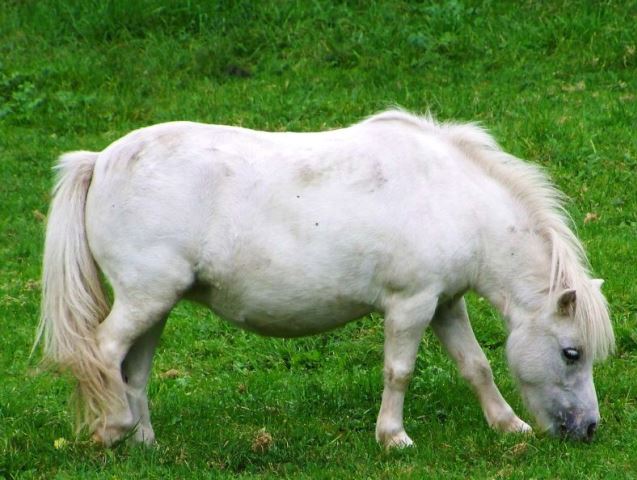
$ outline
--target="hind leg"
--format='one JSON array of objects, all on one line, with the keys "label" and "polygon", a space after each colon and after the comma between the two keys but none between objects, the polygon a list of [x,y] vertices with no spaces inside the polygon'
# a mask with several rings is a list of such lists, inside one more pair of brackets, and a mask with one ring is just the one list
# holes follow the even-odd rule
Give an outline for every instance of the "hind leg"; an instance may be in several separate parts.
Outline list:
[{"label": "hind leg", "polygon": [[[133,250],[123,241],[110,255],[105,254],[105,245],[101,255],[95,258],[113,287],[115,300],[111,312],[97,328],[96,339],[103,368],[107,372],[104,390],[96,401],[88,402],[89,406],[99,405],[94,414],[98,420],[94,425],[94,440],[109,445],[123,438],[138,422],[149,428],[140,430],[143,439],[150,434],[145,389],[155,347],[167,315],[193,281],[192,263],[176,252],[173,245],[149,245],[143,249]],[[124,381],[128,376],[129,385]]]},{"label": "hind leg", "polygon": [[[129,395],[136,400],[140,383],[145,382],[146,374],[141,375],[136,371],[132,378],[136,385],[131,388],[125,383],[126,374],[121,370],[130,350],[134,356],[130,359],[137,359],[141,362],[147,361],[150,369],[150,355],[145,354],[147,349],[145,335],[159,327],[172,305],[150,302],[144,306],[116,298],[112,311],[98,327],[97,339],[105,369],[109,374],[107,382],[109,405],[105,405],[99,415],[101,417],[93,436],[96,441],[109,445],[119,440],[131,430],[140,419],[135,413],[139,411],[138,402],[129,403]],[[149,343],[154,344],[151,335]]]},{"label": "hind leg", "polygon": [[165,324],[165,318],[154,325],[135,342],[127,354],[122,367],[124,379],[127,385],[127,398],[132,415],[135,428],[133,439],[138,442],[150,445],[154,443],[155,435],[150,420],[150,415],[147,394],[147,385],[152,365],[153,356]]},{"label": "hind leg", "polygon": [[519,418],[503,397],[494,382],[491,368],[485,355],[477,342],[468,318],[464,298],[450,305],[446,305],[439,308],[431,324],[432,329],[456,364],[461,374],[470,384],[480,401],[486,420],[492,428],[505,432],[531,432],[531,427]]}]

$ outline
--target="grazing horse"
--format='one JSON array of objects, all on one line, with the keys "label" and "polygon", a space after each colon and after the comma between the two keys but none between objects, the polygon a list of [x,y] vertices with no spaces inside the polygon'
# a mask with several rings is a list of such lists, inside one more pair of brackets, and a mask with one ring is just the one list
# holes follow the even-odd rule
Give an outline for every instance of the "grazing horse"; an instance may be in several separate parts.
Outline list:
[{"label": "grazing horse", "polygon": [[[375,438],[386,447],[412,445],[403,425],[403,403],[424,329],[430,326],[475,392],[490,427],[505,432],[529,432],[531,427],[517,416],[496,387],[489,364],[472,331],[463,296],[470,289],[485,297],[502,313],[508,332],[506,356],[524,399],[542,429],[578,439],[591,440],[600,418],[592,374],[594,360],[606,357],[615,341],[600,280],[591,279],[582,246],[571,230],[562,206],[562,197],[542,170],[502,151],[491,136],[474,124],[440,123],[393,109],[346,128],[316,133],[264,132],[234,127],[182,122],[166,123],[133,131],[99,153],[77,152],[62,155],[47,227],[44,258],[42,315],[37,339],[42,341],[44,358],[73,372],[83,408],[78,424],[89,427],[95,439],[108,445],[128,435],[144,444],[154,442],[146,390],[154,352],[169,312],[181,298],[200,302],[234,325],[267,336],[294,337],[328,331],[376,310],[384,315],[384,387]],[[112,287],[114,299],[110,307],[100,279],[100,271]]]}]

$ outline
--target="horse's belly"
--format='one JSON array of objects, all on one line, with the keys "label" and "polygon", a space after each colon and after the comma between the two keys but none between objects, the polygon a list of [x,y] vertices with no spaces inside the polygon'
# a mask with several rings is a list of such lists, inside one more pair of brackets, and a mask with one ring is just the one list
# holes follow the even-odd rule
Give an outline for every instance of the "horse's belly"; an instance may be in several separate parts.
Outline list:
[{"label": "horse's belly", "polygon": [[300,298],[299,295],[283,288],[270,291],[261,289],[240,293],[225,289],[220,289],[213,286],[198,292],[195,298],[208,306],[222,318],[237,326],[266,336],[287,337],[296,337],[315,334],[331,330],[363,316],[374,310],[370,305],[334,295],[330,298],[311,298],[311,289],[305,298]]},{"label": "horse's belly", "polygon": [[262,335],[280,337],[296,337],[310,335],[328,331],[341,326],[370,312],[370,308],[362,306],[340,310],[331,310],[322,306],[321,311],[302,311],[291,314],[287,312],[263,311],[258,309],[243,311],[234,318],[228,320],[238,326]]}]

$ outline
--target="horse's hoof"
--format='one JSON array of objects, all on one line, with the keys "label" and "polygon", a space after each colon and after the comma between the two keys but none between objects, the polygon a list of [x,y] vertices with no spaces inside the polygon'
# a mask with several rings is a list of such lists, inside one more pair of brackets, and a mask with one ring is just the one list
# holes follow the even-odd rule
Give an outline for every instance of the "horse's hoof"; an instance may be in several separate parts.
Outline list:
[{"label": "horse's hoof", "polygon": [[385,438],[383,443],[386,450],[397,449],[404,449],[402,448],[413,447],[414,443],[404,430],[395,434]]},{"label": "horse's hoof", "polygon": [[152,447],[155,443],[155,435],[152,427],[148,426],[139,425],[136,429],[134,434],[131,438],[132,441],[146,447]]},{"label": "horse's hoof", "polygon": [[533,430],[528,424],[517,417],[515,417],[505,422],[500,422],[494,426],[495,429],[500,431],[504,433],[514,433],[531,434]]},{"label": "horse's hoof", "polygon": [[96,443],[105,447],[110,447],[118,442],[123,439],[126,434],[127,430],[117,427],[108,427],[94,432],[91,437],[92,441]]},{"label": "horse's hoof", "polygon": [[91,439],[96,445],[103,447],[109,447],[113,445],[116,441],[116,440],[102,433],[100,433],[96,432],[92,434]]},{"label": "horse's hoof", "polygon": [[515,432],[520,433],[526,434],[530,434],[533,432],[532,427],[525,422],[519,419],[518,418],[519,424]]}]

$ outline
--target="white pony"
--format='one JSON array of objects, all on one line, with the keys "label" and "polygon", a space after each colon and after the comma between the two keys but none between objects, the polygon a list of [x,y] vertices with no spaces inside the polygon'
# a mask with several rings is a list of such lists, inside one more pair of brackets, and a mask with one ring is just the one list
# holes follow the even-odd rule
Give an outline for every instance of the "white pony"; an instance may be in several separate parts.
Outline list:
[{"label": "white pony", "polygon": [[[88,426],[98,441],[110,445],[134,429],[133,439],[153,443],[146,388],[154,351],[169,312],[181,298],[199,301],[236,326],[270,336],[292,337],[325,332],[376,310],[385,315],[384,387],[375,438],[386,447],[412,445],[403,427],[403,403],[424,329],[430,325],[476,393],[489,426],[504,432],[530,432],[530,427],[516,415],[495,386],[491,369],[471,329],[462,295],[471,288],[489,300],[503,313],[508,331],[507,358],[526,403],[543,430],[590,441],[600,419],[592,375],[593,360],[603,358],[613,349],[613,333],[600,281],[590,279],[582,246],[569,228],[561,204],[561,196],[541,170],[501,151],[492,137],[476,125],[441,123],[401,111],[386,111],[348,128],[316,133],[271,133],[233,127],[180,122],[162,124],[134,131],[99,153],[79,152],[62,155],[47,227],[44,261],[42,316],[38,334],[46,358],[74,373],[83,409],[79,424]],[[100,279],[100,270],[113,287],[114,301],[110,309]]]}]

